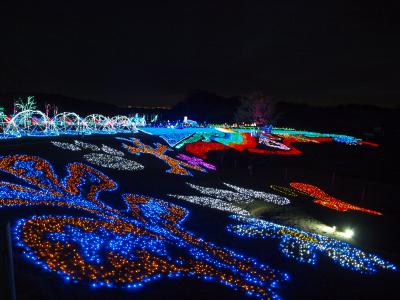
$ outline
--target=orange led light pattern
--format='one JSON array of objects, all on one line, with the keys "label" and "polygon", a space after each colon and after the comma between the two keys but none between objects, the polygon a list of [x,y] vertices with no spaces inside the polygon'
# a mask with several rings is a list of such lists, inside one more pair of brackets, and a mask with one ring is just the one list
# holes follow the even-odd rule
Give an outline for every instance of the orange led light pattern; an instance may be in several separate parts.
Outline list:
[{"label": "orange led light pattern", "polygon": [[339,211],[346,211],[353,210],[376,215],[383,215],[380,212],[359,207],[345,202],[339,199],[333,197],[329,195],[317,187],[310,184],[299,183],[297,182],[291,182],[290,185],[293,188],[310,196],[314,198],[314,202],[326,207]]},{"label": "orange led light pattern", "polygon": [[193,165],[171,157],[165,154],[167,151],[171,149],[164,145],[157,143],[154,148],[141,142],[139,139],[133,138],[130,140],[121,138],[119,139],[129,141],[132,145],[123,144],[123,147],[129,152],[135,155],[148,154],[152,155],[160,159],[170,166],[170,170],[165,171],[172,174],[185,175],[187,176],[192,174],[185,168],[203,172],[207,172],[205,169],[197,165]]},{"label": "orange led light pattern", "polygon": [[[18,220],[15,230],[15,240],[27,258],[44,269],[59,274],[67,281],[87,283],[94,287],[115,287],[138,288],[151,281],[159,278],[189,276],[205,280],[213,280],[250,295],[266,298],[279,299],[275,291],[278,282],[288,278],[287,274],[282,273],[245,256],[205,241],[183,228],[182,224],[189,214],[186,209],[168,202],[140,195],[126,194],[122,196],[127,210],[117,210],[104,203],[100,198],[101,192],[116,190],[117,184],[98,170],[80,163],[68,164],[66,177],[60,180],[48,162],[38,157],[23,155],[0,157],[0,170],[26,182],[31,187],[5,182],[0,183],[0,207],[27,206],[51,206],[74,211],[74,216],[36,216]],[[92,218],[76,216],[77,211],[90,214]]]}]

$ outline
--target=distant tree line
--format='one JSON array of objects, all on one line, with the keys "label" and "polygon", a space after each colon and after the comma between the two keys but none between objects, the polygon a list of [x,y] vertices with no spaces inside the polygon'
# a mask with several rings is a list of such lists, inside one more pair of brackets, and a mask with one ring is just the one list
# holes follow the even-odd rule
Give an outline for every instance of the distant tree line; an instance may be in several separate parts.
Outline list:
[{"label": "distant tree line", "polygon": [[[254,123],[258,125],[271,124],[275,126],[289,127],[319,131],[349,133],[358,134],[367,131],[374,131],[389,134],[399,135],[398,116],[400,111],[400,107],[391,109],[365,105],[353,104],[330,107],[321,107],[292,103],[290,98],[269,96],[261,92],[254,92],[247,95],[227,97],[208,91],[195,90],[189,93],[182,101],[178,103],[170,110],[123,108],[108,103],[77,99],[59,95],[35,94],[35,107],[40,110],[45,111],[49,104],[57,106],[59,112],[68,111],[73,111],[83,116],[94,113],[99,113],[111,116],[121,114],[127,115],[135,113],[158,113],[161,120],[182,120],[184,116],[200,122],[215,123]],[[0,107],[4,107],[4,114],[13,114],[14,102],[20,98],[25,99],[31,95],[12,94],[0,95]]]}]

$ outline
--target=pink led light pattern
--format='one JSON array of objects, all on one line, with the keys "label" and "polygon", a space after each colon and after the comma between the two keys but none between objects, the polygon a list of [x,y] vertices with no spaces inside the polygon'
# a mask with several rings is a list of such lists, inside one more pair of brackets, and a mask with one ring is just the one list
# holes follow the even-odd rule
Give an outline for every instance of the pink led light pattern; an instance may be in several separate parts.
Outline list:
[{"label": "pink led light pattern", "polygon": [[185,161],[192,165],[195,165],[204,167],[210,170],[216,170],[216,166],[206,162],[203,159],[195,157],[191,157],[184,154],[179,154],[175,157],[181,160]]}]

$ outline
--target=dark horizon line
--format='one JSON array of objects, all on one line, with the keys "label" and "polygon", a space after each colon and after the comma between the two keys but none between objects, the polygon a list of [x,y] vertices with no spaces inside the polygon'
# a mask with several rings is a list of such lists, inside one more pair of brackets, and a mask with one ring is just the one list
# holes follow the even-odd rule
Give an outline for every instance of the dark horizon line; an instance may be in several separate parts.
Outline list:
[{"label": "dark horizon line", "polygon": [[[304,105],[314,107],[336,107],[353,105],[392,109],[396,109],[400,108],[400,100],[396,103],[385,103],[381,101],[378,103],[363,103],[360,99],[371,99],[379,97],[375,95],[332,95],[328,93],[320,94],[322,93],[278,93],[269,95],[266,93],[264,95],[277,99],[276,103],[287,103],[297,105]],[[184,102],[185,98],[194,92],[201,92],[214,94],[223,98],[239,98],[244,96],[242,95],[227,95],[213,91],[198,89],[194,89],[183,95],[185,96],[176,97],[177,101],[173,103],[153,101],[153,104],[140,102],[123,103],[113,100],[106,100],[97,98],[90,98],[82,96],[69,95],[58,93],[34,92],[0,92],[0,97],[14,97],[33,96],[37,97],[44,96],[53,96],[63,98],[68,98],[79,101],[100,103],[113,106],[117,108],[151,108],[170,109],[179,103]],[[329,99],[337,98],[338,100],[343,99],[349,99],[354,98],[350,101],[339,102],[309,101],[316,98]],[[396,95],[387,95],[380,97],[380,99],[384,98],[388,100],[393,100],[400,97]]]}]

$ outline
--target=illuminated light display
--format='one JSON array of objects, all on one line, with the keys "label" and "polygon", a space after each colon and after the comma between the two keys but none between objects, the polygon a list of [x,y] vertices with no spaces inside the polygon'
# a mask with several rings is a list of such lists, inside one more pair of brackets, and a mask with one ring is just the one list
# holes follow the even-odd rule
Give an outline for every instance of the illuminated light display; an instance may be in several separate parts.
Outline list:
[{"label": "illuminated light display", "polygon": [[231,147],[234,145],[241,145],[246,143],[247,141],[245,137],[242,133],[235,132],[231,130],[229,131],[224,131],[225,134],[222,136],[215,136],[211,137],[211,140],[222,144],[226,146]]},{"label": "illuminated light display", "polygon": [[184,132],[183,133],[177,132],[170,132],[167,134],[163,134],[158,136],[163,139],[169,146],[173,147],[183,140],[187,138],[193,134],[193,133],[188,134]]},{"label": "illuminated light display", "polygon": [[167,196],[173,197],[177,199],[183,200],[191,203],[215,209],[232,213],[244,215],[250,215],[250,213],[246,210],[236,205],[220,199],[202,196],[192,196],[176,195],[170,194]]},{"label": "illuminated light display", "polygon": [[136,116],[132,118],[124,116],[115,116],[111,118],[97,114],[93,114],[86,117],[82,118],[77,114],[73,112],[64,112],[57,114],[52,118],[43,112],[35,109],[33,106],[23,106],[17,114],[2,124],[3,130],[2,137],[38,136],[71,135],[100,133],[101,134],[128,133],[137,132],[136,126],[146,126],[145,118]]},{"label": "illuminated light display", "polygon": [[[185,150],[190,153],[205,159],[207,158],[206,154],[210,151],[234,149],[238,151],[242,151],[246,150],[253,153],[265,154],[288,155],[297,155],[302,153],[301,151],[290,145],[295,140],[287,139],[280,143],[280,149],[265,149],[257,148],[257,143],[256,138],[247,132],[243,132],[237,133],[233,133],[225,133],[225,136],[221,136],[215,137],[212,133],[207,136],[208,141],[200,141],[192,142],[191,139],[195,139],[195,135],[192,137],[184,141],[186,143]],[[278,145],[278,143],[271,140],[271,144]]]},{"label": "illuminated light display", "polygon": [[319,188],[310,184],[307,184],[295,182],[291,182],[290,185],[293,188],[311,197],[315,198],[313,202],[326,207],[332,209],[339,211],[347,211],[352,210],[377,215],[383,215],[380,212],[359,207],[345,202],[339,199],[333,197],[327,194]]},{"label": "illuminated light display", "polygon": [[81,148],[73,144],[69,143],[59,142],[55,141],[51,141],[51,143],[55,146],[66,150],[75,151],[80,151],[81,149]]},{"label": "illuminated light display", "polygon": [[86,283],[93,287],[115,287],[138,288],[151,281],[161,278],[187,276],[209,281],[213,280],[227,286],[253,296],[267,298],[280,299],[275,290],[279,282],[288,279],[288,275],[228,249],[219,247],[198,237],[183,228],[182,224],[189,214],[186,209],[168,202],[140,195],[126,194],[122,196],[127,208],[126,210],[117,210],[102,202],[100,196],[102,192],[116,190],[117,184],[101,172],[82,163],[72,163],[67,166],[67,176],[63,179],[59,179],[48,162],[38,157],[23,155],[0,157],[0,170],[26,182],[30,187],[4,182],[0,182],[0,207],[27,206],[50,206],[62,208],[77,212],[88,212],[92,217],[48,215],[31,217],[18,220],[14,233],[17,246],[23,249],[23,254],[26,258],[47,271],[55,272],[67,281]]},{"label": "illuminated light display", "polygon": [[181,141],[175,145],[175,148],[179,149],[180,148],[184,147],[183,146],[192,144],[196,142],[211,142],[212,140],[212,138],[220,137],[224,137],[225,135],[224,133],[220,133],[213,131],[211,132],[198,132],[192,135],[188,138]]},{"label": "illuminated light display", "polygon": [[334,136],[332,137],[333,141],[346,144],[349,145],[358,145],[360,144],[360,140],[356,139],[352,137],[346,136],[342,136],[338,135],[340,136]]},{"label": "illuminated light display", "polygon": [[366,141],[362,141],[361,144],[366,145],[368,145],[374,147],[379,147],[379,144],[371,142]]},{"label": "illuminated light display", "polygon": [[206,170],[199,166],[190,164],[177,159],[175,159],[167,155],[166,156],[166,152],[171,149],[164,145],[157,143],[154,148],[141,142],[139,139],[133,138],[130,140],[119,138],[120,139],[129,141],[132,145],[123,144],[123,147],[130,153],[136,155],[147,154],[152,155],[165,162],[170,168],[165,172],[173,174],[183,175],[187,176],[191,174],[186,168],[203,172],[206,172]]},{"label": "illuminated light display", "polygon": [[55,127],[59,133],[60,132],[67,134],[74,135],[80,134],[79,133],[81,132],[88,131],[88,129],[85,123],[84,124],[78,114],[71,112],[63,112],[54,116],[53,120]]},{"label": "illuminated light display", "polygon": [[311,138],[326,138],[328,139],[322,141],[332,141],[332,140],[337,142],[342,143],[353,145],[361,144],[361,140],[353,137],[352,136],[337,134],[323,133],[299,130],[289,129],[273,128],[271,131],[272,134],[279,135],[290,135],[301,136]]},{"label": "illuminated light display", "polygon": [[118,156],[124,156],[124,153],[123,152],[108,146],[103,144],[101,148],[102,151],[108,154]]},{"label": "illuminated light display", "polygon": [[5,135],[16,136],[18,137],[23,135],[27,135],[28,132],[30,136],[49,136],[56,135],[56,129],[54,126],[54,124],[49,117],[42,112],[37,110],[33,110],[29,109],[29,110],[20,111],[9,121],[5,127],[4,133]]},{"label": "illuminated light display", "polygon": [[63,149],[68,150],[75,151],[79,151],[83,149],[95,151],[101,151],[105,153],[91,153],[83,155],[83,158],[88,162],[95,165],[102,167],[114,169],[124,171],[138,171],[144,169],[144,166],[134,161],[129,159],[123,158],[124,154],[123,152],[103,144],[100,148],[96,145],[90,143],[74,140],[75,144],[69,143],[64,143],[52,141],[51,143],[56,146]]},{"label": "illuminated light display", "polygon": [[74,140],[75,145],[76,145],[82,148],[83,149],[85,149],[93,151],[100,151],[100,148],[97,146],[91,143],[84,142],[76,140]]},{"label": "illuminated light display", "polygon": [[273,194],[242,188],[231,184],[223,183],[232,190],[204,187],[189,183],[186,183],[192,188],[198,191],[205,196],[198,196],[174,195],[170,194],[169,196],[207,207],[224,211],[245,215],[249,215],[249,212],[238,205],[247,205],[255,200],[260,200],[280,205],[286,205],[290,203],[289,199]]},{"label": "illuminated light display", "polygon": [[242,198],[247,197],[245,198],[252,199],[257,199],[273,203],[277,205],[286,205],[290,204],[290,200],[284,197],[274,194],[259,191],[255,191],[250,189],[247,189],[236,186],[229,184],[225,183],[223,184],[231,188],[241,195],[242,195]]},{"label": "illuminated light display", "polygon": [[61,148],[65,150],[76,151],[80,151],[84,149],[95,151],[101,151],[105,153],[91,153],[83,155],[83,158],[88,162],[97,166],[123,171],[139,171],[144,169],[144,166],[132,160],[121,157],[125,155],[123,152],[103,144],[100,149],[99,147],[93,144],[74,140],[75,144],[67,143],[63,143],[54,141],[50,142],[55,146]]},{"label": "illuminated light display", "polygon": [[259,143],[265,145],[269,147],[276,148],[282,150],[289,150],[291,149],[287,146],[281,143],[269,138],[265,136],[263,136],[259,138]]},{"label": "illuminated light display", "polygon": [[[277,139],[281,140],[290,138],[293,142],[297,142],[314,143],[319,143],[318,141],[311,138],[308,138],[304,136],[297,134],[276,134],[274,135],[270,134],[267,136],[271,139]],[[332,141],[331,139],[330,141]]]},{"label": "illuminated light display", "polygon": [[273,190],[285,195],[290,196],[296,197],[300,195],[301,194],[305,194],[305,193],[299,190],[294,189],[286,187],[275,185],[270,185],[269,187]]},{"label": "illuminated light display", "polygon": [[138,171],[144,169],[144,166],[132,160],[127,159],[122,157],[108,154],[98,153],[91,153],[89,154],[85,154],[83,157],[85,160],[95,165],[108,168],[124,171]]},{"label": "illuminated light display", "polygon": [[325,255],[340,266],[346,268],[363,273],[374,273],[380,270],[397,270],[396,266],[384,260],[373,254],[367,253],[347,243],[328,237],[299,230],[292,227],[280,225],[263,220],[236,215],[232,215],[231,218],[242,223],[228,225],[228,231],[238,236],[242,237],[266,239],[270,238],[279,240],[279,249],[285,256],[303,263],[314,264],[318,261],[318,255]]},{"label": "illuminated light display", "polygon": [[190,153],[202,158],[205,159],[207,158],[206,154],[210,151],[215,151],[226,150],[230,149],[229,147],[219,143],[215,142],[205,142],[199,141],[201,142],[190,143],[185,146],[185,150]]},{"label": "illuminated light display", "polygon": [[175,157],[177,158],[184,161],[188,162],[189,164],[201,166],[206,168],[210,170],[216,170],[216,166],[206,162],[200,158],[195,157],[191,157],[184,154],[179,154]]}]

